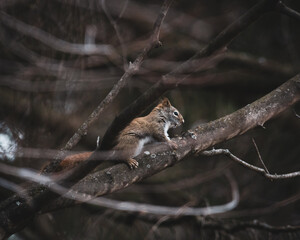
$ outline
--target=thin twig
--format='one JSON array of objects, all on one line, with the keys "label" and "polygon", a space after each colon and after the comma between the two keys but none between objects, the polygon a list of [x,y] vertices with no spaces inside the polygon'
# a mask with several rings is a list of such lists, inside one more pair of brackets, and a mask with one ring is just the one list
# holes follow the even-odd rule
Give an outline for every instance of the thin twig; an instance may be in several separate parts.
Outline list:
[{"label": "thin twig", "polygon": [[257,208],[253,208],[233,211],[214,215],[218,217],[219,218],[240,218],[247,217],[264,216],[268,214],[272,213],[281,208],[296,202],[300,200],[300,193],[298,193],[290,197],[283,200],[267,206]]},{"label": "thin twig", "polygon": [[248,163],[234,155],[227,149],[212,149],[214,150],[204,151],[199,154],[206,156],[224,155],[237,162],[247,168],[262,174],[262,175],[271,180],[285,179],[299,177],[300,175],[300,171],[284,174],[272,174],[268,173],[265,169],[260,168]]},{"label": "thin twig", "polygon": [[274,226],[267,224],[267,223],[256,220],[244,222],[239,221],[237,222],[229,223],[225,223],[221,221],[213,221],[209,220],[209,221],[202,220],[201,225],[204,229],[208,229],[206,228],[217,230],[215,229],[219,229],[230,233],[241,231],[247,229],[255,229],[274,233],[287,232],[299,231],[300,230],[300,226],[293,226],[289,225],[283,226]]},{"label": "thin twig", "polygon": [[[245,231],[246,229],[250,229],[269,232],[275,233],[294,232],[300,230],[300,225],[292,226],[293,225],[274,226],[256,219],[251,221],[244,221],[228,220],[226,221],[219,219],[212,218],[211,216],[207,217],[198,217],[196,218],[192,216],[186,216],[188,217],[174,218],[165,218],[164,221],[160,222],[161,225],[174,224],[183,222],[186,223],[191,221],[197,226],[202,229],[209,229],[217,231],[218,230],[224,231],[228,233],[235,233],[241,231]],[[156,220],[156,218],[146,218],[149,216],[138,216],[143,220],[152,222]]]},{"label": "thin twig", "polygon": [[160,218],[151,228],[146,235],[144,239],[144,240],[151,239],[151,235],[155,233],[160,225],[170,219],[170,216],[164,216]]},{"label": "thin twig", "polygon": [[124,71],[126,71],[128,65],[127,62],[127,52],[125,46],[124,41],[122,37],[118,26],[116,22],[112,17],[110,13],[107,8],[106,4],[106,0],[101,0],[101,4],[103,11],[107,17],[109,21],[113,27],[115,31],[117,37],[120,43],[122,53],[122,57],[123,61]]},{"label": "thin twig", "polygon": [[277,10],[281,13],[282,13],[299,21],[300,19],[300,13],[292,9],[287,6],[281,1],[279,1],[277,5]]},{"label": "thin twig", "polygon": [[296,117],[299,118],[300,118],[300,117],[299,113],[298,115],[295,109],[293,107],[293,111]]},{"label": "thin twig", "polygon": [[266,172],[269,174],[269,172],[266,166],[267,165],[265,165],[260,153],[255,141],[253,137],[252,140],[252,141],[254,145],[259,158]]}]

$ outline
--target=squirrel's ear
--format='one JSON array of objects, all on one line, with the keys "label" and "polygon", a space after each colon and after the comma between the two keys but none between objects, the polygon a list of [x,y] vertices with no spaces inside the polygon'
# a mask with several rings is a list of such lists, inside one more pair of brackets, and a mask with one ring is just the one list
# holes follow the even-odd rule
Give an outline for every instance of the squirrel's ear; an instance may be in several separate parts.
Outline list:
[{"label": "squirrel's ear", "polygon": [[167,99],[166,97],[162,99],[161,103],[163,106],[170,107],[171,105],[169,99],[168,101],[168,97]]}]

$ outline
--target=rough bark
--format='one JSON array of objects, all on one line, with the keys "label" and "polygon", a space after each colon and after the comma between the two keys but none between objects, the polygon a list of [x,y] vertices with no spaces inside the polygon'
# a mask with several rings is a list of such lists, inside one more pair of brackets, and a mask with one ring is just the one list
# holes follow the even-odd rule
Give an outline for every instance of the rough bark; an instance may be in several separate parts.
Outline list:
[{"label": "rough bark", "polygon": [[[233,113],[211,122],[198,126],[195,130],[191,130],[187,132],[184,137],[179,137],[174,139],[179,147],[176,152],[172,152],[166,145],[152,146],[147,150],[151,154],[141,154],[138,159],[139,163],[139,167],[133,171],[128,168],[125,164],[119,164],[109,168],[89,175],[75,185],[72,190],[95,196],[101,196],[124,188],[132,184],[159,172],[175,164],[183,159],[188,155],[197,152],[202,151],[215,145],[222,142],[242,134],[257,126],[261,126],[270,119],[278,115],[300,99],[300,73],[270,93],[261,98],[256,101]],[[58,208],[69,206],[75,203],[73,200],[60,198],[43,211],[54,210]]]}]

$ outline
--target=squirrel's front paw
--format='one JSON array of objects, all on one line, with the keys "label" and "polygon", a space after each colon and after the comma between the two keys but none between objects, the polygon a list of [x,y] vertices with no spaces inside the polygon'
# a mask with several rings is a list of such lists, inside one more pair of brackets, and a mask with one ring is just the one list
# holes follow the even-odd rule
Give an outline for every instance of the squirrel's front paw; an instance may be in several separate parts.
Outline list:
[{"label": "squirrel's front paw", "polygon": [[174,150],[175,150],[179,147],[178,146],[175,142],[171,141],[169,141],[168,144],[170,147],[171,148]]},{"label": "squirrel's front paw", "polygon": [[139,164],[138,163],[135,159],[131,158],[126,161],[128,165],[130,168],[130,169],[134,169],[138,167]]}]

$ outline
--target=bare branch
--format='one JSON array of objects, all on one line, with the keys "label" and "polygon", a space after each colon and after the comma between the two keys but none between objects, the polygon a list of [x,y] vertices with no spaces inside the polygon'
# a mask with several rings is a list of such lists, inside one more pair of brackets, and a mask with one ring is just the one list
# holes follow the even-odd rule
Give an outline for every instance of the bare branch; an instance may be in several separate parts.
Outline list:
[{"label": "bare branch", "polygon": [[25,189],[17,184],[14,183],[3,178],[0,178],[0,186],[9,190],[15,193],[20,193],[24,191]]},{"label": "bare branch", "polygon": [[265,172],[269,174],[269,172],[266,166],[267,165],[265,165],[260,153],[255,141],[253,137],[252,140],[252,141],[254,145],[259,158],[261,163],[262,163],[262,164],[264,168]]},{"label": "bare branch", "polygon": [[[73,190],[79,189],[87,189],[89,195],[96,196],[107,194],[126,187],[133,183],[150,176],[176,163],[192,152],[201,151],[225,140],[244,133],[248,130],[262,124],[271,118],[276,116],[291,105],[300,100],[300,91],[298,84],[300,80],[299,74],[267,95],[253,103],[229,115],[209,123],[197,127],[193,132],[191,131],[186,137],[174,139],[179,147],[174,153],[168,151],[168,147],[163,145],[148,150],[156,154],[138,157],[140,167],[133,171],[129,170],[125,164],[119,164],[110,168],[89,175],[73,186]],[[8,213],[12,217],[15,213],[15,208],[11,209],[15,201],[19,201],[19,197],[13,197],[0,205],[0,217],[1,227],[6,230],[7,234],[16,231],[29,218],[33,216],[36,210],[35,209],[28,211],[28,206],[22,199],[22,204],[18,206],[18,213],[22,211],[23,217],[19,223],[10,224],[10,226],[6,226]],[[42,193],[34,189],[27,194],[33,199],[39,196],[47,195],[47,199],[40,198],[39,206],[42,207],[45,202],[49,203],[50,200],[55,198],[48,191],[43,188]],[[74,203],[70,200],[60,200],[56,202],[60,207]],[[262,168],[261,172],[266,175]]]},{"label": "bare branch", "polygon": [[300,118],[300,117],[299,113],[298,115],[295,109],[293,109],[294,113],[297,118]]},{"label": "bare branch", "polygon": [[[143,154],[138,158],[140,167],[131,172],[124,163],[89,175],[73,186],[73,190],[89,189],[87,194],[101,196],[124,188],[130,185],[154,174],[166,168],[171,166],[181,160],[186,156],[195,152],[200,152],[216,144],[244,133],[249,130],[265,122],[271,118],[276,116],[291,105],[300,99],[300,91],[295,84],[300,78],[300,74],[293,78],[267,95],[253,103],[248,105],[241,109],[231,114],[217,120],[202,125],[198,127],[193,131],[189,131],[186,137],[181,137],[172,140],[176,141],[179,147],[176,152],[170,152],[167,146],[163,145],[149,147],[148,151],[153,154],[149,155]],[[263,169],[251,165],[243,161],[243,165],[262,174],[267,175]],[[60,206],[73,204],[60,198],[56,203]],[[270,175],[271,178],[278,179],[286,178],[292,176],[288,175],[274,175]],[[102,183],[100,186],[98,182]]]},{"label": "bare branch", "polygon": [[[162,33],[164,34],[170,31],[169,29],[172,28],[178,31],[191,36],[194,38],[205,42],[210,40],[212,35],[212,26],[208,23],[198,18],[176,10],[177,9],[171,9],[168,11],[168,15],[171,21],[163,24]],[[122,17],[131,21],[140,22],[146,26],[152,24],[155,17],[160,10],[160,6],[152,4],[143,5],[139,4],[139,1],[125,1],[129,3],[126,6],[126,11],[124,11],[125,7],[122,0],[120,5],[120,1],[115,1],[111,0],[107,1],[111,14],[118,17],[122,16]],[[96,0],[87,2],[83,1],[63,0],[55,0],[61,3],[70,5],[94,11],[97,10],[100,12],[101,8],[97,8],[98,1]]]},{"label": "bare branch", "polygon": [[224,56],[224,60],[230,61],[228,62],[235,64],[247,67],[249,69],[254,69],[259,71],[268,72],[273,74],[275,73],[282,76],[289,77],[295,75],[300,69],[294,68],[296,67],[291,66],[291,64],[287,64],[263,57],[254,56],[248,53],[244,52],[240,52],[232,51],[232,50],[227,52]]},{"label": "bare branch", "polygon": [[[229,115],[209,123],[201,125],[191,132],[185,137],[174,139],[179,147],[176,152],[171,153],[166,145],[154,146],[149,151],[155,154],[141,156],[138,158],[140,167],[132,171],[124,164],[119,164],[104,170],[90,174],[74,186],[72,190],[81,189],[86,189],[86,194],[93,196],[98,196],[110,193],[126,187],[133,183],[150,176],[176,163],[192,152],[202,151],[212,146],[225,140],[244,133],[248,130],[257,126],[274,117],[300,99],[300,90],[297,85],[300,80],[299,74],[267,95],[253,103]],[[15,201],[19,201],[20,197],[16,196],[0,204],[0,220],[2,229],[8,234],[17,230],[31,217],[35,214],[37,208],[28,211],[28,205],[21,199],[22,204],[18,205],[18,213],[22,212],[23,218],[18,220],[19,222],[7,226],[7,216],[12,216],[16,214],[15,208],[11,209]],[[47,202],[55,198],[45,188],[41,193],[35,188],[27,194],[33,199],[39,197],[39,202],[40,209]],[[73,204],[73,201],[60,199],[55,203],[61,207]],[[41,198],[40,197],[47,195],[47,199]]]},{"label": "bare branch", "polygon": [[151,235],[156,232],[159,226],[163,223],[170,219],[170,216],[164,216],[160,218],[151,228],[148,232],[144,239],[145,240],[150,239]]},{"label": "bare branch", "polygon": [[[187,217],[173,218],[166,216],[166,217],[159,219],[157,223],[154,226],[155,231],[158,225],[162,225],[170,223],[174,223],[182,221],[191,221],[195,224],[199,226],[199,228],[204,229],[220,230],[229,233],[234,233],[248,229],[270,232],[275,233],[294,232],[300,230],[300,226],[293,226],[289,225],[281,226],[273,226],[265,222],[260,221],[255,219],[251,221],[236,221],[232,220],[226,221],[222,221],[222,220],[209,217],[203,217],[199,218],[191,217]],[[156,220],[156,218],[152,219],[148,219],[140,215],[140,218],[150,221]]]},{"label": "bare branch", "polygon": [[88,75],[82,75],[82,71],[78,71],[77,69],[64,66],[59,62],[53,59],[41,56],[27,48],[23,45],[17,42],[9,36],[8,32],[6,31],[4,27],[0,26],[0,41],[10,49],[13,53],[29,62],[42,69],[47,71],[47,74],[53,76],[63,79],[73,81],[77,78],[88,77]]},{"label": "bare branch", "polygon": [[[196,128],[193,135],[175,139],[179,147],[177,152],[171,153],[166,148],[157,152],[152,149],[154,155],[148,156],[139,156],[140,167],[133,171],[129,171],[127,167],[123,164],[116,165],[104,171],[100,171],[89,175],[75,186],[74,189],[78,188],[85,187],[90,191],[90,195],[103,195],[126,187],[133,183],[152,175],[176,163],[192,152],[198,151],[202,151],[216,144],[244,133],[250,129],[262,124],[280,113],[300,99],[299,86],[299,75],[284,84],[280,87],[263,98],[243,108],[236,112],[217,120],[200,126]],[[35,209],[30,209],[24,200],[21,205],[16,208],[14,202],[19,196],[9,199],[0,205],[0,217],[1,227],[0,232],[4,232],[7,235],[21,228],[31,218],[35,215],[38,210],[52,199],[56,197],[52,197],[47,189],[41,187],[41,191],[36,188],[31,191],[30,198],[37,200]],[[206,48],[197,55],[202,57],[209,56],[220,50],[225,46],[246,27],[267,11],[273,9],[275,1],[266,0],[257,5],[223,32]],[[141,103],[145,98],[141,98],[127,114],[124,118],[125,124],[132,120],[128,116],[134,117],[142,111],[160,95],[166,92],[166,88],[158,93],[154,93],[158,88],[153,87],[150,91],[152,95],[148,95],[145,103]],[[157,86],[166,87],[165,81],[161,81]],[[85,175],[92,166],[86,168],[81,176]],[[14,218],[16,214],[21,214],[23,218],[19,219]],[[95,186],[90,186],[90,182],[96,182]],[[142,55],[141,59],[136,58],[136,61],[144,60]],[[136,70],[129,67],[133,74]],[[117,131],[121,130],[117,126]],[[153,157],[158,161],[153,161]]]},{"label": "bare branch", "polygon": [[298,193],[294,195],[293,196],[283,200],[267,206],[258,208],[253,208],[241,210],[237,210],[225,213],[218,214],[214,215],[219,218],[238,218],[247,217],[260,216],[264,215],[269,214],[283,207],[287,206],[300,200],[300,193]]},{"label": "bare branch", "polygon": [[117,37],[120,43],[122,53],[122,57],[123,61],[124,69],[126,72],[127,64],[127,53],[126,49],[124,45],[124,41],[119,30],[119,28],[116,22],[112,17],[110,13],[107,8],[106,4],[106,0],[101,0],[101,5],[104,12],[114,29]]},{"label": "bare branch", "polygon": [[114,49],[111,45],[99,44],[95,45],[87,44],[78,44],[70,43],[66,41],[59,39],[48,33],[38,28],[24,23],[14,18],[1,10],[0,14],[0,18],[4,24],[25,35],[33,38],[52,48],[62,52],[80,55],[96,55],[94,54],[113,56],[118,55]]},{"label": "bare branch", "polygon": [[123,190],[122,192],[129,192],[150,193],[163,193],[182,190],[196,186],[212,180],[218,177],[223,174],[225,170],[229,168],[231,166],[231,162],[230,164],[225,164],[221,167],[215,168],[209,171],[199,173],[192,177],[179,180],[175,182],[173,181],[170,183],[148,184],[144,185],[142,184],[138,184],[134,185],[129,188]]},{"label": "bare branch", "polygon": [[45,81],[38,82],[34,81],[24,80],[24,76],[20,77],[16,76],[6,77],[8,76],[1,76],[0,86],[6,86],[10,88],[25,92],[41,93],[46,92],[69,92],[70,90],[74,92],[79,91],[89,91],[99,89],[110,89],[113,81],[117,80],[117,77],[112,77],[97,79],[96,78],[89,80],[89,77],[93,78],[93,73],[89,74],[84,74],[80,74],[85,81],[75,79],[71,80],[72,82],[72,87],[64,81],[59,81],[61,80],[50,82]]},{"label": "bare branch", "polygon": [[279,1],[277,5],[277,10],[282,13],[297,20],[300,20],[300,13],[288,7],[281,1]]},{"label": "bare branch", "polygon": [[254,229],[270,232],[276,233],[287,232],[299,231],[300,230],[300,226],[292,226],[288,225],[284,226],[274,226],[267,224],[267,223],[256,220],[246,222],[242,222],[224,223],[219,221],[207,220],[209,221],[204,220],[202,221],[201,222],[201,226],[204,228],[214,229],[218,229],[231,233],[241,231],[249,228]]},{"label": "bare branch", "polygon": [[28,0],[2,0],[0,3],[0,9],[2,9],[10,7],[15,5],[16,4],[21,3],[28,2]]},{"label": "bare branch", "polygon": [[[247,168],[262,174],[262,175],[271,180],[274,180],[292,178],[299,177],[300,175],[300,171],[284,174],[270,174],[266,168],[266,170],[255,166],[246,162],[234,155],[227,149],[212,149],[214,150],[204,151],[200,153],[203,155],[208,156],[221,155],[225,155],[227,156],[231,159],[237,162]],[[264,167],[266,166],[263,163]]]},{"label": "bare branch", "polygon": [[[228,172],[225,174],[230,184],[232,193],[232,200],[225,204],[213,206],[209,206],[200,208],[193,208],[185,206],[183,207],[175,207],[163,206],[133,202],[120,201],[101,197],[96,198],[88,193],[70,190],[54,182],[52,178],[41,175],[36,172],[29,169],[15,167],[0,163],[0,172],[34,182],[43,184],[48,186],[48,188],[66,198],[77,201],[82,202],[93,205],[98,206],[110,208],[117,210],[131,212],[137,212],[145,214],[165,215],[172,216],[205,216],[214,214],[223,213],[231,210],[235,208],[239,202],[239,192],[237,184],[230,172]],[[20,190],[18,189],[12,189],[15,190]]]}]

